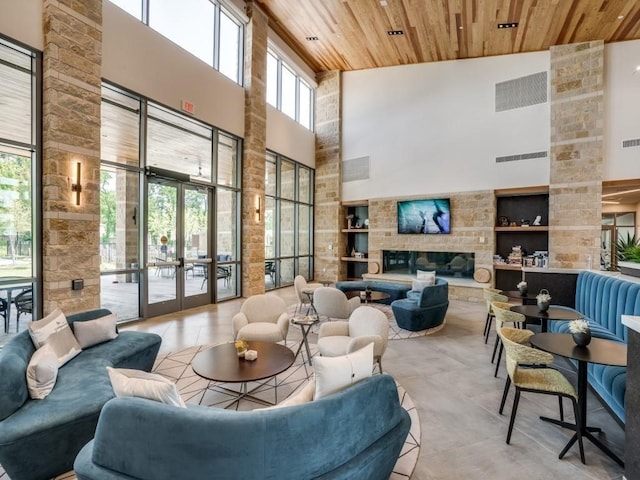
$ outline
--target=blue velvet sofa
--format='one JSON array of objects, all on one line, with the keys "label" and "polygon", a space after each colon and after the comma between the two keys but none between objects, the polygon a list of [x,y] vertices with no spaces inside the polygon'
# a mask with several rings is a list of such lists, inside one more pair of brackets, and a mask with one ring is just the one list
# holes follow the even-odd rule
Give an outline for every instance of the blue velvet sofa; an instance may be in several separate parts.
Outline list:
[{"label": "blue velvet sofa", "polygon": [[[12,480],[45,480],[71,470],[77,453],[93,437],[100,412],[104,404],[115,396],[106,370],[106,366],[151,370],[161,343],[161,337],[155,334],[130,331],[120,332],[117,338],[85,349],[78,355],[60,368],[54,390],[43,400],[34,400],[29,398],[26,381],[26,371],[28,363],[35,349],[28,332],[23,331],[10,340],[0,351],[0,463]],[[100,309],[67,316],[67,320],[73,329],[74,322],[90,320],[109,314],[110,310]]]},{"label": "blue velvet sofa", "polygon": [[[620,278],[592,272],[580,272],[577,279],[575,299],[575,309],[581,312],[590,325],[592,336],[627,343],[627,328],[621,323],[621,314],[640,315],[640,283],[625,280]],[[594,364],[588,364],[588,380],[593,390],[609,408],[622,424],[625,419],[626,368]],[[550,321],[548,329],[552,332],[569,333],[568,322]]]},{"label": "blue velvet sofa", "polygon": [[423,330],[435,327],[441,325],[445,318],[449,303],[448,296],[448,282],[441,278],[437,277],[434,285],[425,287],[419,291],[411,291],[407,292],[407,298],[393,301],[391,305],[398,326],[406,330],[415,331]]},{"label": "blue velvet sofa", "polygon": [[389,304],[398,299],[402,299],[406,297],[406,293],[411,289],[411,285],[400,283],[377,281],[341,281],[336,283],[336,288],[337,288],[345,293],[353,291],[363,291],[368,287],[375,291],[385,292],[391,296],[387,299],[377,303]]},{"label": "blue velvet sofa", "polygon": [[247,479],[299,480],[316,479],[388,480],[409,431],[411,422],[408,413],[400,406],[395,382],[392,377],[383,374],[373,376],[332,395],[299,405],[250,411],[234,411],[191,405],[183,409],[140,398],[117,398],[108,402],[102,411],[94,439],[81,450],[74,465],[78,480],[112,480],[138,479],[142,480]]}]

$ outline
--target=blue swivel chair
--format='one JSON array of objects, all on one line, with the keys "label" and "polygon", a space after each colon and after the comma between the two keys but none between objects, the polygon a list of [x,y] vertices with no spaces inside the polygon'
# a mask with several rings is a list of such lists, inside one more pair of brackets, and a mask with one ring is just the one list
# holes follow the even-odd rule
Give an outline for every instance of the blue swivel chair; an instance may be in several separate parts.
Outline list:
[{"label": "blue swivel chair", "polygon": [[408,292],[408,298],[392,301],[391,306],[398,326],[406,330],[415,331],[423,330],[435,327],[441,325],[444,321],[449,304],[448,297],[448,285],[447,281],[440,278],[436,278],[435,284],[431,286],[427,286],[418,292]]}]

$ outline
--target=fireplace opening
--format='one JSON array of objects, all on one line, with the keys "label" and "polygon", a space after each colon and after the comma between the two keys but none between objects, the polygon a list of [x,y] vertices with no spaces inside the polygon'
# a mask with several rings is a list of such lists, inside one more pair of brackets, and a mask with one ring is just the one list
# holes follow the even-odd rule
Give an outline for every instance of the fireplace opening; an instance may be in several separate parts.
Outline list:
[{"label": "fireplace opening", "polygon": [[437,276],[443,277],[460,278],[473,278],[475,267],[475,254],[472,252],[448,252],[426,251],[413,251],[383,250],[383,273],[390,273],[415,275],[418,270],[435,271]]}]

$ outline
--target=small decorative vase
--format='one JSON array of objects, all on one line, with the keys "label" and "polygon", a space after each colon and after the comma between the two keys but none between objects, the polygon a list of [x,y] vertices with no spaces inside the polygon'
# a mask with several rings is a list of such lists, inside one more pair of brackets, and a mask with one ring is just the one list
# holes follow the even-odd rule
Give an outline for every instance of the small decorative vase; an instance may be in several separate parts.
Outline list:
[{"label": "small decorative vase", "polygon": [[518,289],[521,295],[523,296],[527,294],[527,287],[525,286],[523,287],[519,287]]},{"label": "small decorative vase", "polygon": [[548,310],[549,306],[549,302],[547,301],[538,300],[537,303],[538,308],[540,312],[545,312]]},{"label": "small decorative vase", "polygon": [[573,339],[577,346],[581,346],[582,347],[586,346],[590,343],[591,339],[591,334],[589,330],[588,332],[574,333],[572,335]]},{"label": "small decorative vase", "polygon": [[245,354],[247,351],[247,349],[243,349],[245,350],[237,350],[237,356],[241,358],[244,358]]}]

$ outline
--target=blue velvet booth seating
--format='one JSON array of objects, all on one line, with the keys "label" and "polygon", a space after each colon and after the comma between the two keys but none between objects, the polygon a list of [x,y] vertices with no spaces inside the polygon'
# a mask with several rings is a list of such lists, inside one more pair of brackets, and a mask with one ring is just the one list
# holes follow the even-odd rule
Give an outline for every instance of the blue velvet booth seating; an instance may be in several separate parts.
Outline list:
[{"label": "blue velvet booth seating", "polygon": [[[577,279],[575,302],[575,309],[581,312],[589,323],[592,336],[627,343],[627,328],[621,323],[621,315],[640,315],[640,284],[619,278],[591,272],[580,272]],[[592,388],[620,421],[624,423],[625,415],[626,368],[588,363],[588,381]],[[550,321],[548,329],[552,332],[569,333],[568,322]]]},{"label": "blue velvet booth seating", "polygon": [[405,298],[408,291],[411,290],[411,286],[401,283],[378,281],[341,281],[336,283],[336,288],[337,288],[345,293],[353,291],[364,291],[368,287],[375,291],[383,292],[389,294],[390,298],[377,302],[378,303],[390,304],[395,300]]},{"label": "blue velvet booth seating", "polygon": [[392,377],[382,374],[365,379],[339,392],[317,400],[299,405],[250,411],[233,411],[210,407],[191,405],[183,409],[145,399],[120,397],[108,402],[102,411],[94,439],[81,450],[74,465],[78,480],[138,479],[143,480],[247,479],[300,480],[313,479],[388,480],[410,428],[411,421],[407,412],[400,406],[395,382]]},{"label": "blue velvet booth seating", "polygon": [[[78,355],[59,369],[57,380],[52,392],[43,400],[29,399],[26,380],[27,365],[35,349],[28,331],[23,331],[10,340],[0,352],[0,463],[12,480],[45,480],[71,470],[77,453],[93,437],[100,412],[104,404],[115,396],[106,370],[106,366],[151,370],[161,343],[161,337],[155,334],[130,331],[120,332],[117,338],[85,349]],[[110,314],[110,310],[100,309],[67,316],[67,320],[73,329],[74,322],[90,320]]]},{"label": "blue velvet booth seating", "polygon": [[435,327],[441,325],[445,318],[449,303],[448,298],[448,282],[441,278],[436,277],[435,285],[424,287],[421,291],[411,291],[407,292],[407,298],[393,301],[391,305],[398,326],[406,330],[415,331],[423,330]]}]

